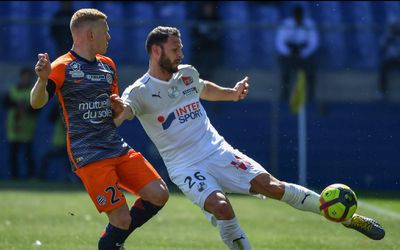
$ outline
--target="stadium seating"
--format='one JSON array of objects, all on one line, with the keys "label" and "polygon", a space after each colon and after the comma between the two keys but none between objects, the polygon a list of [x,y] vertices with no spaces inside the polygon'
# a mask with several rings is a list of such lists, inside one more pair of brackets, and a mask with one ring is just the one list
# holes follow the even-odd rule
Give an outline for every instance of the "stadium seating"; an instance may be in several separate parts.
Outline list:
[{"label": "stadium seating", "polygon": [[[344,69],[349,67],[366,70],[377,69],[378,63],[377,47],[386,26],[395,20],[400,20],[400,2],[352,2],[346,3],[338,1],[322,2],[292,1],[281,3],[260,3],[241,1],[233,2],[221,2],[218,10],[222,21],[226,25],[223,29],[224,55],[223,62],[226,67],[241,67],[272,68],[276,65],[274,40],[278,23],[285,17],[289,15],[292,7],[296,5],[302,5],[306,13],[314,19],[320,31],[321,47],[319,54],[321,67],[326,68]],[[181,29],[184,45],[185,61],[190,63],[190,42],[191,42],[189,21],[194,20],[192,12],[197,10],[193,4],[182,2],[134,2],[124,3],[119,1],[112,2],[73,1],[73,8],[95,7],[105,11],[109,17],[110,30],[112,38],[108,54],[121,63],[142,64],[147,62],[147,55],[143,48],[143,42],[149,30],[156,25],[174,25]],[[38,51],[44,50],[52,52],[54,48],[54,42],[50,39],[41,39],[49,35],[48,27],[51,15],[55,12],[59,5],[59,1],[34,3],[27,1],[22,2],[0,2],[1,21],[0,25],[3,36],[12,38],[7,41],[0,41],[0,60],[17,62],[24,61],[32,61]]]},{"label": "stadium seating", "polygon": [[345,3],[341,2],[342,8],[345,19],[350,28],[346,33],[346,43],[348,47],[347,53],[350,55],[348,59],[351,66],[357,69],[371,69],[376,68],[378,64],[377,49],[377,38],[372,31],[373,19],[370,2],[353,2]]},{"label": "stadium seating", "polygon": [[[318,53],[319,59],[319,64],[320,68],[331,68],[335,69],[347,67],[346,60],[347,56],[345,38],[343,32],[341,32],[340,28],[343,27],[343,20],[339,1],[331,1],[321,4],[312,6],[312,15],[315,19],[316,23],[319,28],[320,48]],[[325,31],[321,32],[323,28]]]},{"label": "stadium seating", "polygon": [[[50,34],[50,27],[47,23],[51,22],[52,15],[58,10],[59,6],[59,2],[39,2],[41,3],[36,3],[31,6],[30,14],[32,17],[36,16],[41,18],[40,21],[34,23],[30,25],[31,38],[31,42],[32,48],[29,58],[37,58],[37,54],[40,53],[45,52],[49,53],[50,58],[54,60],[55,44]],[[67,29],[66,32],[70,32]],[[34,32],[34,34],[31,33]]]},{"label": "stadium seating", "polygon": [[251,30],[252,51],[253,61],[257,62],[256,67],[265,68],[272,68],[276,63],[275,43],[276,31],[276,27],[279,23],[280,19],[280,15],[279,10],[275,5],[272,6],[268,4],[259,4],[252,6],[251,11],[252,14],[249,21],[253,22],[258,23],[256,30],[252,31]]},{"label": "stadium seating", "polygon": [[126,43],[124,24],[125,21],[124,16],[124,7],[121,3],[115,2],[106,1],[104,2],[99,2],[96,7],[100,10],[106,13],[108,17],[108,21],[110,32],[111,39],[107,53],[109,55],[113,58],[113,60],[119,63],[123,63],[126,62],[130,53],[123,49],[129,47]]},{"label": "stadium seating", "polygon": [[156,17],[158,22],[154,25],[159,26],[172,26],[176,27],[180,30],[181,34],[181,38],[183,43],[183,50],[185,58],[184,59],[184,63],[190,63],[190,28],[185,25],[186,17],[187,19],[186,7],[186,3],[182,2],[158,2],[156,7],[157,13]]},{"label": "stadium seating", "polygon": [[145,42],[148,32],[154,27],[155,11],[154,5],[150,3],[144,2],[140,2],[136,3],[128,3],[125,12],[126,21],[129,25],[125,28],[127,29],[124,38],[127,42],[129,48],[130,58],[127,63],[132,63],[138,65],[147,65],[148,61],[148,55],[145,49]]},{"label": "stadium seating", "polygon": [[[240,1],[236,2],[222,2],[220,5],[219,14],[221,17],[222,21],[228,25],[223,29],[224,39],[224,58],[223,62],[225,66],[233,68],[247,68],[252,66],[251,41],[250,30],[245,28],[244,23],[248,22],[249,18],[248,3]],[[254,65],[258,63],[254,63]]]},{"label": "stadium seating", "polygon": [[8,42],[4,44],[3,50],[1,54],[4,56],[3,60],[6,59],[12,62],[16,62],[20,61],[25,60],[31,57],[32,49],[32,43],[26,41],[31,41],[34,30],[31,25],[27,25],[20,20],[26,20],[26,18],[30,16],[30,8],[33,3],[31,2],[10,2],[8,7],[8,17],[11,21],[8,26],[5,32],[5,37],[9,37]]}]

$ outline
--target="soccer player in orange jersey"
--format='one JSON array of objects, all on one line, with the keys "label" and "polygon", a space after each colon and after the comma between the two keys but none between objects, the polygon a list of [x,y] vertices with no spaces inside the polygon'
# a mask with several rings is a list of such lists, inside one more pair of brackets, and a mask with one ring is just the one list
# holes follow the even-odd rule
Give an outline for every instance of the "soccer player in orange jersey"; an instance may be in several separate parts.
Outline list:
[{"label": "soccer player in orange jersey", "polygon": [[[73,170],[81,179],[87,191],[99,212],[105,212],[109,218],[109,223],[100,238],[98,245],[99,250],[123,249],[124,242],[131,232],[142,225],[158,212],[168,200],[169,195],[167,186],[152,166],[140,153],[135,151],[117,134],[112,109],[113,104],[108,97],[112,94],[118,94],[117,75],[115,64],[110,58],[103,56],[106,52],[110,38],[106,15],[95,9],[79,9],[71,18],[70,27],[73,39],[73,45],[71,50],[58,58],[51,64],[47,53],[39,54],[35,69],[38,79],[31,92],[31,106],[36,109],[42,108],[55,93],[58,98],[66,131],[67,150]],[[129,210],[121,187],[140,197]]]}]

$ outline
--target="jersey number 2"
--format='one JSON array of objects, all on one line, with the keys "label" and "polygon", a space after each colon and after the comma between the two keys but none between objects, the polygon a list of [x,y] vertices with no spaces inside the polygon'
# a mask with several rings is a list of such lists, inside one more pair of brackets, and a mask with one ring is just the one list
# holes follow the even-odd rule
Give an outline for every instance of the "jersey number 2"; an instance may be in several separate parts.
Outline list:
[{"label": "jersey number 2", "polygon": [[116,198],[117,191],[116,190],[116,188],[120,190],[120,188],[116,182],[116,187],[117,188],[113,187],[115,186],[110,186],[105,189],[105,192],[107,192],[111,191],[111,204],[114,204],[118,202],[119,200],[120,202],[120,198]]},{"label": "jersey number 2", "polygon": [[[187,176],[184,181],[186,184],[188,181],[188,185],[190,189],[196,184],[196,181],[193,181],[192,177],[191,176]],[[199,171],[197,172],[195,172],[194,176],[196,180],[202,181],[206,179],[203,175],[201,175]]]}]

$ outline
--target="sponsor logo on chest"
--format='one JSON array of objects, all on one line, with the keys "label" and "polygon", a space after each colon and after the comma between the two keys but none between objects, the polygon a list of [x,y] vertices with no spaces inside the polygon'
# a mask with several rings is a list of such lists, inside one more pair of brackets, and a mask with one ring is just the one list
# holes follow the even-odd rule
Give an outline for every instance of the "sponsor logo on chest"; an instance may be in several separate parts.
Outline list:
[{"label": "sponsor logo on chest", "polygon": [[171,125],[173,121],[177,119],[181,125],[182,124],[185,123],[190,120],[194,120],[198,118],[203,116],[203,114],[201,111],[201,106],[199,101],[195,101],[197,102],[194,102],[178,108],[173,112],[170,113],[166,118],[162,115],[158,116],[157,118],[158,122],[162,124],[163,130],[164,130],[168,129]]},{"label": "sponsor logo on chest", "polygon": [[199,93],[198,92],[196,87],[192,87],[188,89],[187,89],[182,92],[185,96],[189,96],[195,94]]},{"label": "sponsor logo on chest", "polygon": [[113,75],[106,73],[108,74],[102,75],[104,74],[90,74],[86,75],[86,79],[87,79],[94,82],[98,82],[106,80],[108,84],[112,84],[113,77],[111,76]]}]

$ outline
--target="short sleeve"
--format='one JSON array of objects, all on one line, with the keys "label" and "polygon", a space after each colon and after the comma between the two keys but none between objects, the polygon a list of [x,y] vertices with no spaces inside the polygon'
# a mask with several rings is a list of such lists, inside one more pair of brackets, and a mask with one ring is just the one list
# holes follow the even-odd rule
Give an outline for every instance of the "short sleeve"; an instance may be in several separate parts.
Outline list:
[{"label": "short sleeve", "polygon": [[197,88],[199,93],[201,93],[204,88],[204,80],[200,78],[199,77],[199,82]]},{"label": "short sleeve", "polygon": [[199,72],[198,72],[194,66],[185,64],[183,65],[179,65],[179,67],[178,67],[182,75],[182,77],[189,77],[194,81],[192,81],[194,85],[198,91],[199,95],[201,93],[204,87],[204,80],[200,78]]},{"label": "short sleeve", "polygon": [[125,103],[129,105],[133,112],[136,116],[140,116],[141,112],[142,112],[141,105],[140,91],[140,87],[134,84],[132,84],[126,88],[121,97],[121,98]]},{"label": "short sleeve", "polygon": [[198,93],[201,93],[204,87],[204,80],[200,78],[200,75],[196,68],[193,66],[190,67],[190,68],[192,72],[191,72],[193,75],[194,79],[198,79],[198,81],[195,81],[196,87],[198,91]]},{"label": "short sleeve", "polygon": [[64,82],[65,78],[65,74],[66,67],[65,63],[63,63],[59,61],[56,61],[51,64],[51,74],[50,72],[49,78],[55,85],[55,89],[57,90],[61,88]]}]

